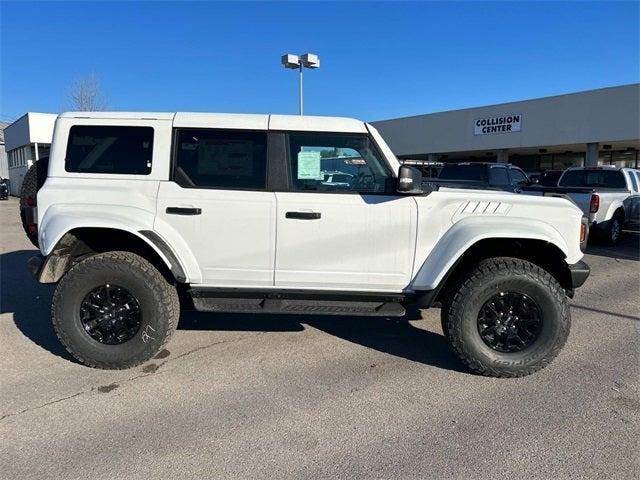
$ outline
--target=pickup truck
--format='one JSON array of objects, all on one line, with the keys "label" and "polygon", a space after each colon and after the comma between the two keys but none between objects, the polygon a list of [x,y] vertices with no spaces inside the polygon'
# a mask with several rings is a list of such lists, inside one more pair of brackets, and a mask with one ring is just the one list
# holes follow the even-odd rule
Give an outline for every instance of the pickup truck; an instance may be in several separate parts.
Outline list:
[{"label": "pickup truck", "polygon": [[[618,243],[622,235],[622,229],[626,224],[640,224],[640,171],[629,168],[618,168],[610,165],[601,167],[572,167],[564,171],[558,182],[559,190],[566,188],[582,188],[584,193],[567,191],[567,196],[573,200],[589,218],[590,227],[593,233],[599,236],[610,244]],[[586,191],[590,196],[588,203],[584,198]]]},{"label": "pickup truck", "polygon": [[574,203],[582,210],[588,212],[594,208],[595,199],[592,188],[578,188],[550,186],[544,186],[536,179],[530,179],[524,171],[518,167],[510,164],[490,162],[462,162],[458,163],[446,164],[441,168],[437,177],[425,179],[428,184],[446,188],[464,189],[498,190],[534,196],[545,196],[563,198]]},{"label": "pickup truck", "polygon": [[520,168],[510,164],[490,162],[462,162],[445,164],[439,169],[438,177],[426,178],[427,182],[435,183],[441,186],[456,188],[466,188],[500,190],[519,193],[526,187],[534,184]]},{"label": "pickup truck", "polygon": [[[188,113],[74,112],[59,115],[55,125],[47,175],[31,208],[41,253],[27,262],[37,282],[56,284],[51,316],[59,339],[76,359],[88,366],[109,369],[131,368],[154,357],[176,329],[181,307],[211,312],[385,316],[404,316],[406,307],[441,307],[442,328],[456,355],[475,373],[499,377],[524,376],[547,366],[557,355],[570,333],[569,299],[590,275],[581,250],[586,233],[580,209],[564,199],[524,196],[498,191],[472,191],[423,187],[420,170],[400,164],[375,128],[356,119],[327,117]],[[350,174],[327,181],[336,171]]]}]

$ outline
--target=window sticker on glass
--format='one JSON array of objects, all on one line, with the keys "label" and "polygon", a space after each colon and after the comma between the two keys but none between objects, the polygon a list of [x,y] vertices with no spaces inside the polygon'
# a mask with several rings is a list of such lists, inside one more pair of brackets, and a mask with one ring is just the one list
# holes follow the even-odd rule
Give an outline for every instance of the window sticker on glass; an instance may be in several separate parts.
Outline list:
[{"label": "window sticker on glass", "polygon": [[301,180],[323,180],[324,178],[321,172],[321,155],[319,151],[302,151],[298,153],[297,160],[298,160],[297,171],[297,178]]},{"label": "window sticker on glass", "polygon": [[243,143],[225,142],[221,142],[217,139],[213,140],[201,140],[198,155],[198,174],[203,175],[216,175],[239,176],[245,177],[253,175],[253,167],[252,158],[253,156],[252,145]]}]

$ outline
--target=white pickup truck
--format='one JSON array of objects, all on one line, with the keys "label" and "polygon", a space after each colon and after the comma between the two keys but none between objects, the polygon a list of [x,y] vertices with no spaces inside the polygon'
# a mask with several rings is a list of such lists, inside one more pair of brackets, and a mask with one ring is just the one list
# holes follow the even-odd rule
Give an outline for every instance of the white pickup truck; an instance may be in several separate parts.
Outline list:
[{"label": "white pickup truck", "polygon": [[567,190],[566,195],[576,203],[588,217],[592,233],[600,237],[610,244],[617,244],[621,237],[623,225],[640,223],[640,171],[629,168],[619,168],[612,166],[600,167],[573,167],[564,171],[558,181],[558,192],[565,188],[585,188],[583,193]]},{"label": "white pickup truck", "polygon": [[152,358],[166,343],[178,324],[180,306],[205,311],[262,313],[403,316],[407,305],[441,306],[443,329],[457,355],[473,372],[503,377],[523,376],[544,367],[558,354],[571,328],[568,300],[589,275],[589,267],[581,260],[586,230],[581,211],[568,200],[489,191],[423,189],[420,171],[400,164],[373,126],[354,119],[302,116],[183,113],[78,113],[64,113],[56,120],[47,178],[37,195],[36,226],[41,253],[28,262],[37,281],[56,284],[52,312],[56,333],[71,354],[88,366],[112,369],[130,368]]}]

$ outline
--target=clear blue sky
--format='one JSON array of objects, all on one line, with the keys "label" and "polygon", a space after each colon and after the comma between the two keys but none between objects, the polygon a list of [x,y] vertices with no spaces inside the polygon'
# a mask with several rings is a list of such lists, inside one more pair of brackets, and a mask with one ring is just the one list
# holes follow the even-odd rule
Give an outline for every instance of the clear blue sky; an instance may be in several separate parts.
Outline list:
[{"label": "clear blue sky", "polygon": [[111,110],[297,113],[297,73],[282,68],[278,62],[282,53],[313,52],[321,56],[322,66],[318,71],[307,71],[305,86],[305,114],[344,115],[373,120],[538,97],[640,81],[639,2],[410,2],[277,3],[159,2],[1,2],[1,93],[0,118],[11,121],[26,111],[60,112],[68,107],[66,96],[73,79],[92,73],[100,78]]}]

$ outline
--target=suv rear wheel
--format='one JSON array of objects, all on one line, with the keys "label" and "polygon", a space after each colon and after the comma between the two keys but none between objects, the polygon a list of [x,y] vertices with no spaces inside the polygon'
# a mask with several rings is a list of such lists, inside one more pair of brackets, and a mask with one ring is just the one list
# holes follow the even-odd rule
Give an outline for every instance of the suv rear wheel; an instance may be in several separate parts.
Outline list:
[{"label": "suv rear wheel", "polygon": [[65,274],[55,290],[52,308],[53,322],[57,335],[68,351],[80,362],[92,367],[107,369],[123,369],[133,367],[147,361],[163,348],[175,330],[179,317],[179,299],[175,288],[147,260],[133,253],[117,251],[97,254],[78,263]]},{"label": "suv rear wheel", "polygon": [[558,354],[567,339],[570,328],[570,315],[568,303],[564,290],[548,272],[529,262],[517,258],[499,257],[485,260],[477,265],[456,288],[450,301],[442,308],[442,320],[444,332],[457,355],[474,372],[484,375],[498,377],[516,377],[528,375],[548,365]]},{"label": "suv rear wheel", "polygon": [[38,241],[37,224],[28,223],[26,212],[27,208],[32,208],[37,206],[37,194],[43,185],[47,177],[49,160],[49,157],[44,157],[32,164],[24,175],[20,195],[20,216],[23,229],[28,238],[35,247],[39,247]]}]

